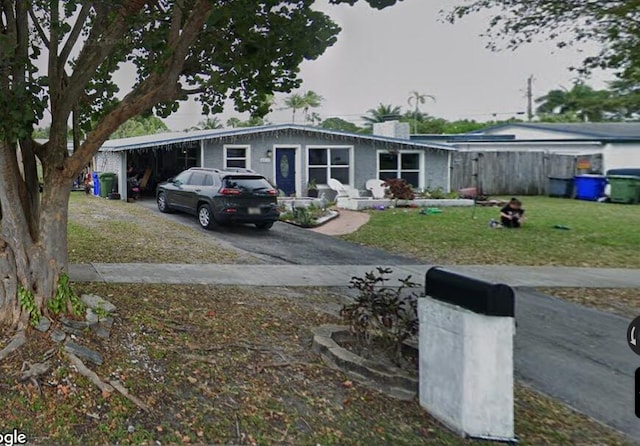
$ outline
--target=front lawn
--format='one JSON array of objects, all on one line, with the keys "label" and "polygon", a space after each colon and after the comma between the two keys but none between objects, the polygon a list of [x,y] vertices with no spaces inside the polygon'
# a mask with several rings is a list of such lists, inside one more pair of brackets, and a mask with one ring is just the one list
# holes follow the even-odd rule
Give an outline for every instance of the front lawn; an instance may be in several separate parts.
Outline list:
[{"label": "front lawn", "polygon": [[69,263],[88,263],[92,262],[111,263],[235,263],[240,261],[238,254],[222,246],[215,237],[203,234],[204,230],[197,230],[162,217],[158,212],[147,209],[134,203],[127,203],[117,200],[108,200],[74,192],[71,196],[69,207],[68,238]]},{"label": "front lawn", "polygon": [[[194,286],[74,284],[75,291],[102,294],[117,306],[117,315],[109,340],[85,335],[78,341],[104,354],[104,364],[92,367],[102,379],[119,379],[131,393],[152,409],[146,413],[118,393],[103,393],[69,366],[59,345],[53,345],[46,334],[32,333],[27,348],[0,364],[0,418],[4,433],[15,428],[27,434],[30,443],[81,445],[102,444],[367,445],[481,445],[486,443],[460,439],[431,418],[416,402],[397,401],[349,379],[344,374],[327,367],[311,349],[311,328],[324,323],[336,323],[337,318],[318,309],[341,301],[320,289],[292,290]],[[630,444],[613,431],[551,399],[518,384],[515,390],[516,433],[523,445],[623,445]],[[37,360],[52,346],[51,371],[42,377],[39,386],[31,382],[15,382],[24,361]]]},{"label": "front lawn", "polygon": [[[442,214],[420,214],[417,209],[389,209],[382,211],[370,211],[371,221],[356,232],[342,237],[346,240],[411,256],[429,263],[452,264],[489,264],[548,265],[640,268],[640,206],[589,202],[577,200],[542,197],[522,197],[528,219],[523,228],[516,230],[492,229],[487,226],[491,218],[499,219],[499,209],[495,207],[476,207],[474,216],[473,208],[442,208]],[[556,229],[555,225],[567,226],[570,230]]]}]

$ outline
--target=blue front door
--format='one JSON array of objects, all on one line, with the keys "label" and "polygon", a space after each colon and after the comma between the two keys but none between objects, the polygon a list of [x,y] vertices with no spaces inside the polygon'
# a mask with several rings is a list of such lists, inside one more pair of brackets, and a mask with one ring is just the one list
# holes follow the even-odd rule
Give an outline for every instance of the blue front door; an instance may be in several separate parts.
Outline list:
[{"label": "blue front door", "polygon": [[275,166],[276,174],[275,172],[276,183],[279,189],[283,191],[288,196],[293,196],[296,192],[296,174],[295,170],[296,162],[296,149],[292,148],[276,148]]}]

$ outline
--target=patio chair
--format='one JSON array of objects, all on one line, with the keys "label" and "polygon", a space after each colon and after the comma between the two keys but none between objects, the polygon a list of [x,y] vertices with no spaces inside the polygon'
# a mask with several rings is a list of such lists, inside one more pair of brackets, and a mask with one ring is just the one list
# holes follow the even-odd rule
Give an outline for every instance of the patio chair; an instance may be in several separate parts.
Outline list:
[{"label": "patio chair", "polygon": [[365,186],[367,190],[371,191],[373,199],[384,199],[386,194],[386,188],[383,184],[383,181],[378,179],[371,179],[366,181]]},{"label": "patio chair", "polygon": [[342,184],[339,180],[332,178],[328,179],[328,187],[337,192],[336,198],[359,198],[360,195],[358,190],[351,187],[347,185]]}]

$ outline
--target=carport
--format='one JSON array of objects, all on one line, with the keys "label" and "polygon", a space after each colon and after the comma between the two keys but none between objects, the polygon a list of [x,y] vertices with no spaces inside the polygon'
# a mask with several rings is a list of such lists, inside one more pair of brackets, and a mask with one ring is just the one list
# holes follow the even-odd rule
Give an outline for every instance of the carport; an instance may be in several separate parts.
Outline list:
[{"label": "carport", "polygon": [[192,132],[183,136],[175,133],[109,140],[104,144],[94,159],[94,170],[98,172],[112,172],[117,174],[118,190],[123,200],[127,200],[127,179],[133,176],[137,177],[143,194],[153,195],[157,184],[174,176],[185,169],[201,165],[202,155],[202,137]]}]

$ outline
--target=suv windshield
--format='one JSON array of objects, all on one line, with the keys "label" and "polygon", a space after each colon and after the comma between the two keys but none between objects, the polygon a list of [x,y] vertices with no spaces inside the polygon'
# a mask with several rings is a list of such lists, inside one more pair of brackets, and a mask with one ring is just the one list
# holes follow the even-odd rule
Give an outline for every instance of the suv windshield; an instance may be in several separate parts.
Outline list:
[{"label": "suv windshield", "polygon": [[222,184],[222,188],[237,189],[246,192],[261,191],[273,189],[271,185],[266,179],[259,177],[254,177],[228,176],[223,179]]}]

